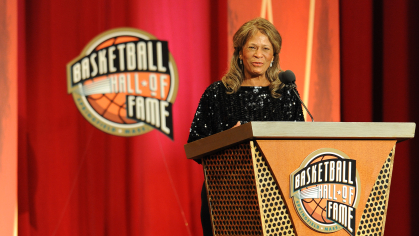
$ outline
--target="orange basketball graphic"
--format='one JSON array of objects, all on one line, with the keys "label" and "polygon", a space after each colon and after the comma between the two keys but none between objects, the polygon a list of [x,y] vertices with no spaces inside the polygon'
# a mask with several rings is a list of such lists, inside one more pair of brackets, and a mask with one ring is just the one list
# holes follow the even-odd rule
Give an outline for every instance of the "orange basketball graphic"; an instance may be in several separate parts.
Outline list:
[{"label": "orange basketball graphic", "polygon": [[353,212],[356,207],[357,197],[358,175],[356,169],[356,162],[346,157],[344,153],[334,149],[320,149],[310,155],[306,158],[298,169],[291,174],[291,181],[292,191],[291,195],[293,199],[294,205],[301,219],[310,227],[321,232],[334,232],[343,228],[346,229],[347,225],[353,222]]},{"label": "orange basketball graphic", "polygon": [[167,42],[158,40],[153,36],[143,31],[130,28],[119,28],[121,29],[110,30],[99,35],[88,44],[80,55],[67,65],[68,91],[72,93],[77,106],[85,118],[96,127],[106,132],[121,136],[132,136],[141,134],[151,131],[154,127],[173,139],[172,118],[172,105],[176,97],[178,81],[176,65],[169,51]]},{"label": "orange basketball graphic", "polygon": [[[334,222],[328,219],[327,220],[326,209],[326,204],[327,200],[324,198],[318,199],[313,198],[309,199],[302,199],[303,205],[308,214],[314,219],[321,223],[328,224],[333,224]],[[332,159],[339,159],[337,156],[328,154],[327,154],[320,156],[315,159],[311,162],[308,164],[312,164],[320,161]],[[344,203],[344,200],[341,195],[335,195],[336,199],[336,201]],[[344,185],[340,184],[335,184],[335,189],[342,189]],[[316,188],[318,188],[318,185],[316,185],[312,187],[305,188],[305,190]],[[356,196],[352,196],[351,202],[353,202]]]},{"label": "orange basketball graphic", "polygon": [[[136,123],[137,121],[127,118],[126,101],[126,96],[129,94],[137,95],[133,92],[129,93],[127,88],[128,84],[133,85],[135,84],[134,79],[134,73],[127,73],[120,75],[116,74],[116,87],[118,88],[118,92],[109,93],[105,94],[93,94],[86,97],[91,106],[102,116],[108,120],[116,123],[123,124],[129,124]],[[139,38],[133,37],[122,36],[114,38],[108,40],[99,45],[95,50],[96,51],[123,43],[132,42],[136,42],[140,40]],[[145,85],[140,87],[146,87],[145,90],[147,90],[148,78],[149,73],[143,71],[140,76],[142,80],[141,80]],[[99,81],[106,78],[100,79],[93,79],[92,82]],[[168,90],[163,98],[162,96],[161,99],[166,99]],[[126,87],[120,87],[121,84]],[[125,80],[121,83],[121,79]],[[156,92],[159,92],[157,87]],[[150,94],[147,94],[148,97]],[[128,75],[130,75],[128,79]]]},{"label": "orange basketball graphic", "polygon": [[[111,94],[95,94],[87,96],[89,102],[95,110],[105,118],[113,122],[122,124],[131,123],[136,123],[136,121],[127,119],[126,115],[125,98],[126,93],[113,93]],[[135,37],[127,37],[122,36],[114,38],[108,40],[99,45],[95,50],[95,51],[120,43],[134,41],[138,41],[139,39]]]}]

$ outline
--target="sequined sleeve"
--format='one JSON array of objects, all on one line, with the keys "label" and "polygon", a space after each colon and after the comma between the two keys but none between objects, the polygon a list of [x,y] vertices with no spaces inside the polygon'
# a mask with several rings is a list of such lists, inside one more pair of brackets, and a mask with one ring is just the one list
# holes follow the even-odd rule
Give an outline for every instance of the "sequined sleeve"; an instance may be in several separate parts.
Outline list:
[{"label": "sequined sleeve", "polygon": [[[289,121],[304,121],[305,119],[303,113],[302,106],[300,101],[296,95],[292,90],[286,90],[287,95],[291,95],[290,103],[289,107],[290,105],[289,113],[290,111],[290,117]],[[297,90],[297,89],[294,90],[297,92],[298,96],[300,96]]]},{"label": "sequined sleeve", "polygon": [[192,122],[189,135],[188,142],[192,142],[211,135],[214,134],[212,127],[212,121],[213,121],[212,117],[218,114],[214,114],[216,105],[213,103],[216,103],[216,96],[218,92],[219,88],[217,88],[217,84],[213,84],[207,88],[201,98]]}]

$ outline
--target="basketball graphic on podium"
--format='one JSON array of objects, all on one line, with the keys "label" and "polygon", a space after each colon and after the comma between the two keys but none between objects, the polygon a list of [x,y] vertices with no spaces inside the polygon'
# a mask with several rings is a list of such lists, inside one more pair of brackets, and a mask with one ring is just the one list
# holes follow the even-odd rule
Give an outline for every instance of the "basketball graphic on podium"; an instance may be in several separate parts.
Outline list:
[{"label": "basketball graphic on podium", "polygon": [[328,148],[315,151],[306,158],[298,169],[291,174],[291,179],[292,197],[294,205],[301,219],[310,227],[320,232],[327,232],[339,230],[347,225],[353,214],[349,214],[355,209],[358,196],[357,192],[359,180],[356,168],[356,161],[351,159],[345,154],[335,149],[326,149]]}]

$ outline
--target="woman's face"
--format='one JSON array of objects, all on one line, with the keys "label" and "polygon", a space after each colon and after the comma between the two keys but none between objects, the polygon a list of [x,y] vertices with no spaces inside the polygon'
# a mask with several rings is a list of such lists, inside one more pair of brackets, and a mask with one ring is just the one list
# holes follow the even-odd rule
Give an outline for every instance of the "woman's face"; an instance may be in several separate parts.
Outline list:
[{"label": "woman's face", "polygon": [[265,77],[265,73],[269,67],[274,58],[273,53],[273,47],[268,37],[259,31],[255,35],[248,39],[240,53],[240,57],[243,61],[245,79],[257,77]]}]

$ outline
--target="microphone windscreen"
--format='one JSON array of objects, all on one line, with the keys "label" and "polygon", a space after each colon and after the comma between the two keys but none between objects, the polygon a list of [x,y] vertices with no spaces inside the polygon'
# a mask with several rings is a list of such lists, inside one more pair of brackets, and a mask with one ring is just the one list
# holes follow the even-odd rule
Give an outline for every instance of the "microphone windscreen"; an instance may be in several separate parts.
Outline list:
[{"label": "microphone windscreen", "polygon": [[281,82],[287,85],[288,84],[294,83],[296,79],[295,75],[291,70],[287,70],[283,72],[280,72],[279,74],[279,78]]}]

